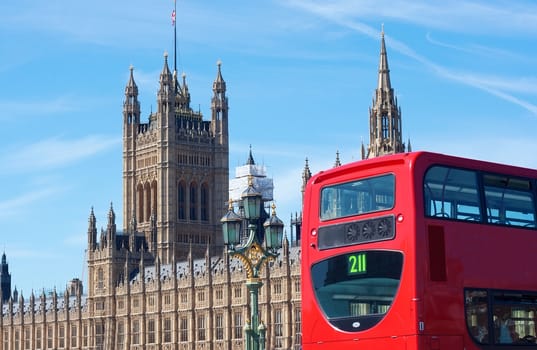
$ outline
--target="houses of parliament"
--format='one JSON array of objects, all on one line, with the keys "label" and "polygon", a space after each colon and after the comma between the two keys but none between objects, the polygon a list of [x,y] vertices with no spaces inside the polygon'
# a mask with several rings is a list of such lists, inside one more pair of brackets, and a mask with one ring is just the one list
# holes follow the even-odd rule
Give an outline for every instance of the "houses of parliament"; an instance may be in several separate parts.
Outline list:
[{"label": "houses of parliament", "polygon": [[[118,231],[114,207],[110,206],[105,227],[99,233],[93,209],[89,212],[86,253],[88,277],[84,284],[78,278],[69,282],[66,289],[25,295],[12,290],[6,252],[2,256],[0,267],[1,296],[0,321],[0,350],[53,349],[168,349],[179,350],[196,349],[219,350],[244,349],[244,329],[250,315],[245,271],[240,262],[230,257],[223,244],[221,219],[227,211],[227,201],[240,191],[245,177],[254,177],[254,183],[263,187],[263,199],[271,200],[272,184],[262,166],[256,164],[251,151],[244,166],[237,169],[235,178],[230,180],[229,162],[228,99],[221,63],[217,65],[216,77],[212,85],[211,114],[209,121],[190,107],[190,95],[185,75],[178,76],[176,69],[172,71],[165,54],[157,97],[157,109],[142,121],[134,70],[130,68],[130,77],[126,85],[123,106],[123,229]],[[301,218],[297,215],[291,221],[291,240],[285,239],[278,258],[263,269],[259,301],[260,319],[267,325],[266,349],[300,349],[301,336],[300,230]],[[373,103],[369,110],[370,142],[367,147],[362,145],[362,159],[403,151],[411,147],[402,142],[401,112],[391,86],[384,36],[382,31],[377,86]],[[311,174],[307,159],[302,176],[304,187]]]}]

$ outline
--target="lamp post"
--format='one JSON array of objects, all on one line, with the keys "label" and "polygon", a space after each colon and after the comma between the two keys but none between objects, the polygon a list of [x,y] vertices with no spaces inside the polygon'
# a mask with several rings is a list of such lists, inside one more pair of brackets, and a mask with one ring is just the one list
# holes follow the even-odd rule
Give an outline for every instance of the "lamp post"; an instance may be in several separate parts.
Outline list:
[{"label": "lamp post", "polygon": [[[246,269],[247,275],[246,285],[250,296],[250,320],[246,322],[244,327],[245,337],[245,350],[264,350],[266,329],[263,323],[258,320],[258,293],[262,283],[259,277],[259,273],[264,263],[278,256],[277,250],[281,248],[284,224],[276,215],[273,203],[271,216],[263,224],[265,235],[264,239],[261,243],[256,234],[262,203],[262,196],[253,186],[251,177],[249,177],[249,186],[241,195],[244,212],[244,218],[234,213],[232,200],[230,198],[229,211],[222,219],[224,244],[227,245],[230,255],[240,260]],[[241,245],[240,238],[241,226],[243,222],[248,224],[249,237],[246,243]]]}]

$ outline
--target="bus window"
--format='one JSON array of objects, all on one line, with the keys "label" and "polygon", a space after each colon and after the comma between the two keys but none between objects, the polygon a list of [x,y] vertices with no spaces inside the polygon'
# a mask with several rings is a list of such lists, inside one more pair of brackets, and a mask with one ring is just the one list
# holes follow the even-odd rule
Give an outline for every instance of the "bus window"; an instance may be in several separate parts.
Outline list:
[{"label": "bus window", "polygon": [[385,210],[393,208],[394,204],[395,181],[393,173],[382,176],[358,180],[326,187],[321,190],[320,216],[322,220],[328,220],[343,217]]},{"label": "bus window", "polygon": [[477,172],[466,170],[442,166],[433,166],[427,171],[424,181],[425,212],[426,216],[457,219],[460,220],[481,221],[481,215],[479,195],[477,180]]},{"label": "bus window", "polygon": [[484,187],[486,203],[486,207],[489,223],[516,226],[528,227],[535,228],[535,213],[533,193],[530,180],[515,178],[499,175],[486,174],[484,177]]},{"label": "bus window", "polygon": [[468,329],[471,335],[478,343],[485,344],[489,344],[491,331],[490,330],[488,308],[488,294],[486,290],[466,290],[465,294],[466,316],[466,321]]},{"label": "bus window", "polygon": [[479,289],[465,289],[466,321],[469,333],[476,342],[483,344],[522,344],[520,345],[536,344],[537,310],[537,294],[509,291],[496,290],[490,291]]},{"label": "bus window", "polygon": [[533,294],[507,291],[494,291],[492,301],[495,342],[503,344],[507,343],[526,344],[536,344],[536,328],[537,295]]},{"label": "bus window", "polygon": [[[315,295],[322,310],[327,318],[334,326],[347,331],[361,331],[376,324],[389,309],[398,289],[402,270],[403,256],[401,252],[385,251],[358,251],[332,257],[314,264],[311,269],[311,274]],[[367,316],[373,316],[368,321]],[[361,322],[354,322],[359,318]]]}]

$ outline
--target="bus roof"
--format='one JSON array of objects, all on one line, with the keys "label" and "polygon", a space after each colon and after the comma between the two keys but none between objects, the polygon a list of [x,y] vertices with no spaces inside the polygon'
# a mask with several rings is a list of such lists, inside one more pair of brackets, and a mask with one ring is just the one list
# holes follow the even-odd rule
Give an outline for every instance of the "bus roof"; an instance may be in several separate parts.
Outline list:
[{"label": "bus roof", "polygon": [[406,163],[410,166],[422,161],[426,161],[432,164],[435,163],[466,168],[518,176],[523,176],[537,178],[537,170],[518,166],[468,158],[424,151],[415,151],[417,152],[400,153],[372,158],[353,162],[331,169],[321,171],[312,176],[308,183],[313,184],[326,181],[328,179],[341,176],[348,173],[381,167],[402,165]]}]

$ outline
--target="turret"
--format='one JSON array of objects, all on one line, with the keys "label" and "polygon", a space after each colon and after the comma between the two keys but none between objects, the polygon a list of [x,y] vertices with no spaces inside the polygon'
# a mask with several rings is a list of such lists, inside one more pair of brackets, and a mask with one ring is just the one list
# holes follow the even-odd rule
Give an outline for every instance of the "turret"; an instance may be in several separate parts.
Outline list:
[{"label": "turret", "polygon": [[52,294],[52,310],[54,314],[56,314],[58,310],[58,301],[57,297],[58,297],[56,289],[56,287],[54,287]]},{"label": "turret", "polygon": [[40,304],[39,309],[41,314],[45,315],[46,313],[46,297],[45,290],[43,289],[41,294],[40,295]]},{"label": "turret", "polygon": [[186,82],[186,74],[182,72],[182,86],[177,80],[177,72],[174,72],[174,80],[176,99],[176,107],[182,110],[190,110],[190,105],[191,99],[187,83]]},{"label": "turret", "polygon": [[[130,70],[130,77],[125,89],[125,98],[123,110],[123,173],[124,177],[132,173],[136,170],[136,159],[137,145],[136,140],[139,133],[144,131],[144,127],[140,123],[140,119],[141,113],[140,108],[140,104],[138,100],[138,88],[134,80],[133,68],[131,65]],[[123,191],[135,191],[136,182],[130,181],[125,183],[124,184]],[[128,213],[135,203],[125,200],[123,204],[126,212],[124,213]],[[124,223],[123,227],[125,228],[128,219],[128,215],[123,216]]]},{"label": "turret", "polygon": [[171,72],[170,72],[168,64],[168,55],[166,52],[164,55],[164,64],[163,69],[160,75],[160,85],[159,90],[157,95],[158,105],[158,111],[161,115],[166,114],[169,109],[170,105],[175,97],[175,90]]},{"label": "turret", "polygon": [[20,315],[24,315],[24,302],[25,302],[22,291],[21,292],[18,298],[18,312]]},{"label": "turret", "polygon": [[66,311],[66,315],[68,318],[69,304],[69,299],[70,295],[69,290],[67,287],[66,289],[63,296],[64,298],[63,304],[64,308],[65,313]]},{"label": "turret", "polygon": [[107,239],[109,247],[110,248],[115,248],[116,234],[115,213],[113,209],[113,206],[111,202],[108,215],[107,234]]},{"label": "turret", "polygon": [[94,251],[96,248],[97,240],[97,236],[96,219],[94,213],[93,207],[92,206],[88,222],[88,234],[87,232],[88,240],[88,251]]},{"label": "turret", "polygon": [[310,170],[309,165],[308,158],[305,159],[305,164],[304,169],[302,175],[302,185],[301,189],[302,197],[302,206],[303,204],[304,198],[304,194],[308,180],[311,178],[312,174]]},{"label": "turret", "polygon": [[9,300],[11,295],[11,276],[9,272],[9,267],[7,261],[5,251],[2,256],[0,267],[0,306]]},{"label": "turret", "polygon": [[123,108],[124,119],[124,123],[129,125],[132,124],[136,125],[140,123],[140,105],[138,99],[138,88],[134,80],[133,73],[134,68],[131,65],[130,70],[130,75],[129,80],[125,88],[125,98]]},{"label": "turret", "polygon": [[32,324],[35,318],[35,297],[33,289],[32,291],[29,298],[29,311],[32,322]]},{"label": "turret", "polygon": [[339,155],[339,151],[336,151],[336,157],[335,162],[333,167],[335,168],[341,166],[341,163]]},{"label": "turret", "polygon": [[217,76],[213,84],[213,97],[211,102],[212,120],[213,133],[217,138],[218,144],[227,144],[228,132],[228,100],[226,96],[226,84],[221,73],[221,61],[217,61],[217,68],[218,66]]}]

